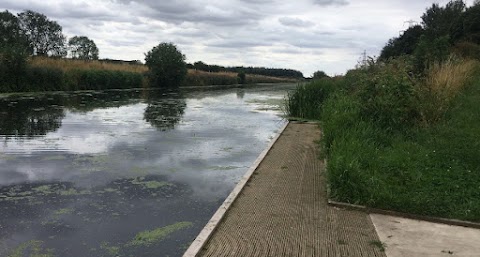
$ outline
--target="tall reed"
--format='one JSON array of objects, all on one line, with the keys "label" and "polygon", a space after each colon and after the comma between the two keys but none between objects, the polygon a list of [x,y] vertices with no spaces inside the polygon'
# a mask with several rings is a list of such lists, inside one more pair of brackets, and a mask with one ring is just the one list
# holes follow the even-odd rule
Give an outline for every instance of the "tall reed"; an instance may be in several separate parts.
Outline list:
[{"label": "tall reed", "polygon": [[462,90],[472,76],[474,71],[478,64],[478,61],[472,60],[463,60],[452,57],[442,63],[437,63],[432,65],[427,72],[424,82],[419,85],[418,92],[420,103],[420,111],[423,123],[427,125],[436,122],[440,120],[450,105],[451,100]]},{"label": "tall reed", "polygon": [[34,57],[29,60],[29,64],[34,67],[45,67],[59,69],[65,72],[73,70],[99,70],[118,71],[122,71],[140,73],[144,73],[148,71],[147,65],[139,64],[134,64],[112,63],[102,61],[94,60],[85,60],[65,59],[61,59],[42,57]]}]

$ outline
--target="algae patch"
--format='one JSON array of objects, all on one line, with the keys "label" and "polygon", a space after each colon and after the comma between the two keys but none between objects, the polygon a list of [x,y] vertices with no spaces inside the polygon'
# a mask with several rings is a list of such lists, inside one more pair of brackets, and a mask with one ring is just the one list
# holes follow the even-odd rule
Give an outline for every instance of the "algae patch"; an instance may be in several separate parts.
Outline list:
[{"label": "algae patch", "polygon": [[177,231],[191,227],[193,224],[190,222],[179,222],[174,224],[159,228],[149,231],[143,231],[138,233],[133,240],[128,243],[127,246],[148,246],[161,241],[168,237],[171,234]]},{"label": "algae patch", "polygon": [[167,186],[171,186],[172,184],[167,182],[161,181],[149,180],[151,181],[145,181],[145,178],[143,177],[138,177],[138,178],[133,179],[131,183],[135,185],[139,185],[146,189],[158,189]]},{"label": "algae patch", "polygon": [[223,171],[232,170],[240,168],[241,167],[233,166],[213,166],[209,167],[210,170],[214,170]]},{"label": "algae patch", "polygon": [[8,256],[9,257],[26,257],[24,256],[31,257],[52,257],[55,255],[54,254],[52,249],[44,249],[44,245],[43,247],[44,242],[39,240],[30,240],[19,245],[14,249],[12,250]]},{"label": "algae patch", "polygon": [[100,248],[106,252],[109,256],[118,256],[120,252],[120,247],[116,246],[112,246],[108,244],[110,243],[104,242],[100,245]]}]

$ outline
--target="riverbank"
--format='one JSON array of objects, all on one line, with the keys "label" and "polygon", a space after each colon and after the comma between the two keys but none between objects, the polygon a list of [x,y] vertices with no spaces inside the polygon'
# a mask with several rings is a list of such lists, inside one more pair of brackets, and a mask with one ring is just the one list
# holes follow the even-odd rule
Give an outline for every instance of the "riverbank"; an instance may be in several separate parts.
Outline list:
[{"label": "riverbank", "polygon": [[[302,116],[320,121],[323,129],[322,149],[324,157],[328,159],[327,171],[331,197],[336,201],[363,205],[370,207],[420,215],[480,222],[480,195],[478,189],[480,182],[480,137],[480,114],[477,106],[480,99],[480,76],[478,63],[473,61],[447,62],[429,70],[425,77],[415,80],[409,77],[407,63],[399,59],[391,62],[375,64],[353,71],[341,78],[317,81],[299,88],[289,99],[291,116]],[[312,101],[311,95],[317,96]]]},{"label": "riverbank", "polygon": [[[16,74],[14,78],[5,77],[0,76],[0,93],[19,92],[65,91],[92,90],[123,89],[145,88],[149,87],[147,78],[148,68],[144,65],[140,63],[129,63],[88,60],[59,59],[42,57],[33,57],[28,60],[22,74]],[[208,72],[196,70],[189,70],[185,80],[180,87],[223,85],[234,85],[239,83],[238,73],[229,72]],[[244,84],[293,82],[299,81],[295,79],[275,77],[251,74],[245,74],[245,79]]]},{"label": "riverbank", "polygon": [[285,129],[258,158],[251,168],[184,254],[184,257],[209,256],[378,256],[396,257],[407,256],[415,257],[428,256],[472,256],[480,250],[477,242],[480,237],[480,230],[461,226],[455,226],[394,216],[371,213],[366,209],[356,209],[349,206],[340,206],[327,203],[325,164],[318,157],[318,145],[314,142],[321,135],[317,124],[290,123]]}]

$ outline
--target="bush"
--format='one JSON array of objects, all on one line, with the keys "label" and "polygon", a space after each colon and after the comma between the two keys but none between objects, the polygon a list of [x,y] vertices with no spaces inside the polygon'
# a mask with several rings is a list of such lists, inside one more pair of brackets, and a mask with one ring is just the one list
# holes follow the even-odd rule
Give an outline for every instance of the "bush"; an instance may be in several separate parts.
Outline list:
[{"label": "bush", "polygon": [[447,60],[450,53],[450,40],[448,36],[444,36],[432,39],[422,36],[414,53],[414,71],[418,74],[422,74],[428,67],[434,63],[438,63]]},{"label": "bush", "polygon": [[161,43],[146,54],[145,60],[149,70],[149,77],[151,85],[157,87],[179,87],[184,80],[187,74],[187,70],[185,61],[185,57],[177,48],[173,43]]},{"label": "bush", "polygon": [[323,103],[335,89],[340,88],[339,84],[340,81],[328,78],[325,78],[321,80],[317,80],[309,83],[303,84],[298,85],[296,89],[292,92],[289,92],[286,101],[286,112],[288,116],[293,117],[308,119],[320,119],[321,116],[322,106]]},{"label": "bush", "polygon": [[457,55],[463,58],[475,59],[480,60],[480,45],[470,42],[465,41],[456,44],[453,49],[453,52]]},{"label": "bush", "polygon": [[83,70],[77,72],[78,79],[76,88],[82,90],[93,90],[116,89],[121,89],[138,88],[142,87],[142,82],[143,78],[141,74],[133,72],[114,71],[102,70]]},{"label": "bush", "polygon": [[21,88],[22,82],[22,77],[25,73],[27,68],[27,60],[28,54],[26,48],[19,45],[10,46],[4,47],[0,49],[0,92],[4,92],[17,91]]},{"label": "bush", "polygon": [[245,84],[246,82],[246,76],[245,72],[239,72],[237,75],[238,79],[238,83],[241,84]]},{"label": "bush", "polygon": [[64,74],[62,70],[52,68],[40,67],[28,67],[26,75],[26,82],[25,87],[22,91],[54,91],[65,90],[64,85],[63,78]]},{"label": "bush", "polygon": [[377,124],[381,127],[389,131],[400,131],[415,124],[419,116],[417,109],[418,105],[414,91],[416,82],[412,76],[410,61],[404,58],[390,61],[386,63],[377,63],[370,67],[367,76],[358,76],[358,86],[357,93],[359,97],[362,108],[362,116],[366,119]]}]

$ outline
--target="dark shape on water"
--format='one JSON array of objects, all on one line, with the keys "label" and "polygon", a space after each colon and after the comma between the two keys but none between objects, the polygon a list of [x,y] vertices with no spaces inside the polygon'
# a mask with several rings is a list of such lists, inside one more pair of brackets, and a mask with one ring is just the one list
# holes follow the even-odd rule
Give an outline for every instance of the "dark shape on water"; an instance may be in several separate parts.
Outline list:
[{"label": "dark shape on water", "polygon": [[147,97],[147,101],[148,105],[144,113],[144,119],[148,122],[154,127],[162,131],[172,130],[175,126],[181,119],[184,113],[186,106],[186,101],[181,92],[179,91],[150,91]]},{"label": "dark shape on water", "polygon": [[57,99],[36,98],[33,102],[31,99],[17,99],[14,101],[8,98],[4,99],[0,98],[0,134],[7,136],[24,136],[29,137],[46,135],[49,132],[55,131],[60,127],[65,114],[63,108],[59,107],[60,103]]}]

